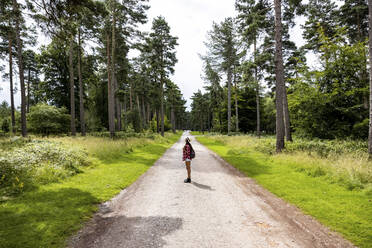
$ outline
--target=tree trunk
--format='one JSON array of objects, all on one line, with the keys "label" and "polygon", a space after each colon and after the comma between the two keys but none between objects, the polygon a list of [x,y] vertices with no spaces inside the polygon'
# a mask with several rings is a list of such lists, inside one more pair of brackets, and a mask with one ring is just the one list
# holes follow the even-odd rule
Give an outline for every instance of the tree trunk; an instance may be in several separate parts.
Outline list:
[{"label": "tree trunk", "polygon": [[283,100],[283,106],[284,120],[285,132],[286,140],[292,142],[292,139],[290,127],[290,119],[288,105],[286,90],[286,88],[284,85]]},{"label": "tree trunk", "polygon": [[116,126],[116,131],[120,131],[122,130],[121,109],[121,104],[120,100],[116,97],[115,99],[116,113],[116,117],[117,123],[116,121],[117,128]]},{"label": "tree trunk", "polygon": [[369,14],[369,60],[370,64],[369,83],[370,84],[369,91],[369,128],[368,147],[368,152],[371,159],[372,157],[372,65],[372,16],[372,0],[368,0]]},{"label": "tree trunk", "polygon": [[142,118],[143,128],[145,129],[147,125],[146,124],[146,111],[145,106],[144,97],[142,94],[141,98],[142,112],[141,110],[142,114]]},{"label": "tree trunk", "polygon": [[150,105],[148,101],[147,104],[147,120],[146,118],[147,126],[151,120],[150,117]]},{"label": "tree trunk", "polygon": [[31,84],[30,79],[31,70],[32,69],[28,68],[28,73],[27,88],[27,103],[26,112],[29,113],[30,103],[30,82]]},{"label": "tree trunk", "polygon": [[237,98],[238,92],[236,78],[235,71],[234,74],[234,79],[235,95],[235,110],[236,124],[236,128],[235,126],[236,132],[239,132],[239,123],[238,106],[238,100]]},{"label": "tree trunk", "polygon": [[230,134],[231,128],[231,85],[232,73],[230,67],[227,74],[228,93],[228,134]]},{"label": "tree trunk", "polygon": [[113,77],[115,78],[114,85],[114,90],[113,90],[115,106],[116,126],[115,129],[117,131],[121,131],[121,110],[119,98],[116,96],[115,92],[116,92],[118,88],[118,84],[116,78],[117,77]]},{"label": "tree trunk", "polygon": [[140,118],[139,122],[140,128],[141,130],[142,128],[142,118],[140,105],[139,100],[139,96],[137,93],[136,97],[137,107],[138,115]]},{"label": "tree trunk", "polygon": [[157,133],[161,132],[160,131],[160,126],[159,121],[160,123],[159,118],[159,109],[156,110],[156,115],[157,129]]},{"label": "tree trunk", "polygon": [[175,115],[174,110],[174,106],[172,103],[171,110],[171,117],[172,131],[174,133],[176,133],[175,122]]},{"label": "tree trunk", "polygon": [[71,123],[70,121],[71,134],[72,136],[76,136],[75,117],[75,101],[74,82],[74,77],[73,58],[73,42],[74,40],[72,36],[70,38],[69,57],[69,73],[70,79],[69,77],[70,87],[70,105]]},{"label": "tree trunk", "polygon": [[123,106],[124,104],[123,109],[124,107],[123,112],[123,121],[124,131],[126,131],[126,121],[127,123],[126,118],[127,107],[126,104],[126,94],[124,94],[124,97]]},{"label": "tree trunk", "polygon": [[79,86],[79,101],[80,119],[81,135],[84,136],[86,135],[85,125],[85,121],[84,102],[84,90],[82,80],[81,61],[81,36],[80,38],[81,32],[80,28],[79,26],[78,33],[78,66]]},{"label": "tree trunk", "polygon": [[26,99],[25,92],[24,71],[23,56],[22,41],[20,35],[21,31],[20,30],[20,20],[21,12],[20,12],[18,4],[16,0],[13,0],[13,9],[15,13],[16,16],[15,21],[15,30],[17,46],[17,51],[18,63],[20,80],[21,92],[21,118],[22,136],[25,137],[27,136],[27,132],[26,113]]},{"label": "tree trunk", "polygon": [[116,19],[115,10],[113,10],[112,27],[112,33],[111,46],[112,44],[111,53],[111,78],[109,94],[109,123],[110,133],[111,137],[114,137],[115,133],[115,101],[114,92],[115,86],[114,88],[115,78],[115,38],[115,32]]},{"label": "tree trunk", "polygon": [[284,83],[284,72],[282,50],[282,34],[281,11],[281,0],[274,0],[275,6],[275,51],[275,60],[276,82],[276,151],[280,153],[285,146],[284,139],[284,131],[283,105]]},{"label": "tree trunk", "polygon": [[160,112],[161,116],[161,134],[164,138],[164,89],[163,82],[163,78],[161,75],[161,90],[160,88],[161,92],[161,114]]},{"label": "tree trunk", "polygon": [[258,71],[256,63],[256,54],[257,50],[256,45],[257,45],[256,36],[254,39],[254,55],[255,73],[255,78],[254,78],[256,85],[256,118],[257,127],[256,129],[257,135],[259,138],[261,133],[260,128],[260,97],[259,99],[260,86],[258,80]]},{"label": "tree trunk", "polygon": [[112,111],[114,106],[113,107],[114,103],[113,100],[111,96],[112,90],[112,73],[111,64],[110,45],[110,36],[108,32],[107,34],[107,43],[106,47],[107,51],[107,63],[108,83],[108,110],[109,126],[110,136],[113,137],[114,137],[115,133],[114,120],[114,112]]},{"label": "tree trunk", "polygon": [[13,63],[12,44],[12,40],[13,40],[10,33],[9,34],[9,70],[10,88],[10,93],[11,111],[11,117],[12,131],[14,135],[16,132],[15,111],[14,100],[14,96],[13,77]]}]

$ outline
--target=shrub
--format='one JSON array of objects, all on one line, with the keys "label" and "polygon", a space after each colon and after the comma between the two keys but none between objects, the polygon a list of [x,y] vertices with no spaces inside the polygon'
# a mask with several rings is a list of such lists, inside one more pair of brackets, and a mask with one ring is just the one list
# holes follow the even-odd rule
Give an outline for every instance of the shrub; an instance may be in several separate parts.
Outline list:
[{"label": "shrub", "polygon": [[355,138],[363,139],[368,138],[369,120],[367,117],[366,119],[359,123],[356,123],[353,127],[352,132],[352,136]]},{"label": "shrub", "polygon": [[6,118],[2,120],[1,129],[2,131],[6,133],[10,131],[10,124],[8,118]]},{"label": "shrub", "polygon": [[[43,184],[56,181],[73,175],[79,172],[79,167],[91,164],[87,157],[87,153],[80,149],[76,148],[70,148],[60,143],[47,141],[34,140],[12,150],[3,152],[0,157],[0,188],[7,193],[17,193],[22,191],[29,186],[36,184]],[[25,139],[18,139],[16,141]]]},{"label": "shrub", "polygon": [[56,134],[68,132],[69,128],[70,116],[65,108],[59,108],[45,104],[38,104],[31,107],[30,113],[28,115],[28,119],[30,130],[36,133],[42,134],[43,135]]}]

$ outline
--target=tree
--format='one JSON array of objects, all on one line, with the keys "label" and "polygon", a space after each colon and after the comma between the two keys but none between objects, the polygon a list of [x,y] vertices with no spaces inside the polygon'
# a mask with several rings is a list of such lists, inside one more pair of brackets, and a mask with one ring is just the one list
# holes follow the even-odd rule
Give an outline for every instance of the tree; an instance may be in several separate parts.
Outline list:
[{"label": "tree", "polygon": [[25,89],[24,74],[23,53],[23,48],[21,36],[21,24],[22,14],[18,3],[17,0],[12,0],[13,5],[13,9],[15,16],[15,32],[17,47],[18,68],[20,80],[21,92],[21,124],[22,136],[25,137],[27,136],[26,112],[26,100]]},{"label": "tree", "polygon": [[212,65],[219,70],[224,72],[227,77],[227,84],[228,90],[227,94],[228,104],[227,109],[228,107],[228,134],[231,130],[231,86],[233,77],[234,67],[237,63],[239,57],[236,36],[236,31],[234,25],[234,20],[231,18],[227,18],[219,24],[213,22],[212,30],[208,32],[208,42],[205,44],[209,50],[209,51],[206,57],[208,57]]},{"label": "tree", "polygon": [[280,153],[285,146],[284,139],[285,132],[284,127],[283,104],[283,100],[285,96],[284,73],[283,61],[282,50],[282,31],[281,0],[274,0],[275,16],[275,61],[276,83],[276,151]]},{"label": "tree", "polygon": [[177,37],[170,35],[170,28],[168,24],[163,17],[159,16],[153,20],[152,27],[152,31],[148,40],[148,44],[152,51],[151,56],[151,66],[154,71],[156,76],[156,80],[159,86],[160,96],[160,105],[161,127],[161,135],[164,136],[164,87],[165,81],[169,74],[174,73],[174,66],[177,62],[175,48],[177,44]]},{"label": "tree", "polygon": [[368,5],[366,0],[344,0],[343,4],[340,8],[337,16],[341,25],[346,27],[348,31],[349,38],[353,43],[358,42],[364,41],[368,36]]},{"label": "tree", "polygon": [[[372,66],[370,66],[370,77],[369,82],[370,80],[369,108],[369,126],[368,145],[368,152],[371,158],[372,154]],[[372,65],[372,0],[368,0],[369,16],[369,55],[370,65]]]},{"label": "tree", "polygon": [[303,36],[307,41],[306,48],[315,52],[317,52],[321,44],[319,40],[318,32],[317,31],[319,27],[323,28],[324,32],[325,32],[326,36],[330,37],[334,35],[334,27],[336,27],[336,18],[333,17],[337,16],[337,8],[335,2],[331,0],[309,0],[309,3],[305,7],[306,10],[305,15],[308,17],[305,23],[302,27],[304,29]]},{"label": "tree", "polygon": [[12,5],[12,1],[8,0],[6,1],[2,1],[0,7],[0,36],[2,40],[0,47],[0,54],[8,55],[8,64],[9,70],[8,77],[10,85],[10,97],[11,117],[11,121],[12,131],[14,135],[16,131],[15,108],[14,103],[14,95],[13,72],[13,56],[15,43],[14,25]]},{"label": "tree", "polygon": [[258,78],[257,51],[257,41],[260,37],[263,32],[270,26],[270,19],[271,9],[267,0],[259,0],[256,4],[256,0],[236,0],[235,5],[236,10],[239,12],[237,19],[240,27],[239,29],[244,41],[249,48],[253,43],[253,62],[255,66],[254,77],[255,82],[256,86],[256,104],[257,114],[256,118],[257,122],[257,135],[260,136],[260,95],[260,84]]},{"label": "tree", "polygon": [[219,131],[223,131],[219,128],[217,126],[221,127],[222,125],[221,107],[224,100],[223,90],[220,84],[221,78],[217,71],[213,69],[210,62],[207,57],[204,61],[203,79],[206,84],[205,88],[209,94],[209,108],[211,116],[211,125],[214,130]]},{"label": "tree", "polygon": [[31,107],[30,114],[29,112],[28,118],[31,130],[36,133],[39,133],[43,135],[56,134],[64,133],[68,131],[69,120],[70,118],[65,108],[59,108],[45,104],[41,103]]}]

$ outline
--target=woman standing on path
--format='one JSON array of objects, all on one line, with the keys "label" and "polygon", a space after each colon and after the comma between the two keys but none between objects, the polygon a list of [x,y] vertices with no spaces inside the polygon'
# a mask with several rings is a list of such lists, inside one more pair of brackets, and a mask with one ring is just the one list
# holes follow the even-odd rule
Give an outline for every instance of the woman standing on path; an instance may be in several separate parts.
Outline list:
[{"label": "woman standing on path", "polygon": [[190,140],[188,137],[185,140],[186,143],[184,147],[183,148],[183,161],[185,161],[185,163],[187,171],[188,176],[187,179],[184,180],[185,183],[191,183],[191,160],[194,158],[195,154],[195,153],[191,145]]}]

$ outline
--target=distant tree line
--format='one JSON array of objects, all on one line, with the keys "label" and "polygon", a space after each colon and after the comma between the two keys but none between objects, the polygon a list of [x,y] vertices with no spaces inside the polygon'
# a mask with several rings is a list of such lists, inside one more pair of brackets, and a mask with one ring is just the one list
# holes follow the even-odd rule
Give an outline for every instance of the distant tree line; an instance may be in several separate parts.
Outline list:
[{"label": "distant tree line", "polygon": [[[176,56],[177,37],[172,36],[169,25],[161,15],[153,20],[151,33],[139,32],[138,26],[147,22],[146,12],[149,7],[146,0],[121,1],[115,0],[96,1],[92,0],[73,1],[69,0],[29,0],[25,1],[5,0],[0,3],[0,58],[3,63],[1,69],[3,76],[10,83],[10,106],[3,102],[1,106],[0,121],[4,131],[21,132],[23,136],[27,136],[27,131],[69,132],[73,137],[79,131],[83,136],[88,131],[109,131],[112,137],[119,130],[132,130],[139,132],[145,129],[152,129],[164,135],[164,131],[170,129],[174,131],[183,127],[186,109],[184,100],[179,88],[169,77],[174,71],[174,67],[177,61]],[[21,94],[21,104],[20,113],[16,110],[14,101],[15,81],[19,82]],[[38,32],[43,32],[50,42],[42,45],[39,51],[32,49],[37,43]],[[138,57],[128,58],[130,49],[137,49]],[[36,115],[39,122],[39,127],[34,126]],[[66,123],[66,114],[70,122]]]}]

